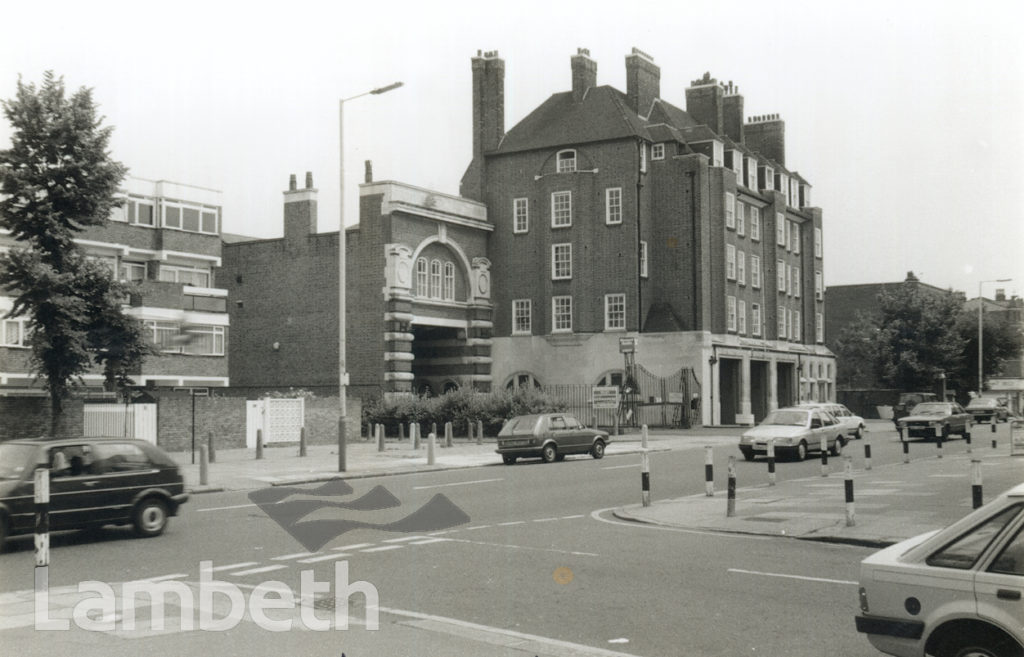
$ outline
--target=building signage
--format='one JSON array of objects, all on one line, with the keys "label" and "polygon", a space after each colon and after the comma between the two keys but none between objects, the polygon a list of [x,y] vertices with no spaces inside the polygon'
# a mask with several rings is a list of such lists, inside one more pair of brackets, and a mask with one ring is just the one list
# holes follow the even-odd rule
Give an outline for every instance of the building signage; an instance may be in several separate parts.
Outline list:
[{"label": "building signage", "polygon": [[634,353],[636,350],[637,338],[633,337],[623,337],[619,339],[619,349],[620,353]]},{"label": "building signage", "polygon": [[615,386],[594,386],[592,396],[593,409],[616,409],[619,405],[619,389]]},{"label": "building signage", "polygon": [[993,391],[1000,390],[1024,390],[1024,379],[1016,378],[1010,378],[994,379],[988,379],[988,388]]}]

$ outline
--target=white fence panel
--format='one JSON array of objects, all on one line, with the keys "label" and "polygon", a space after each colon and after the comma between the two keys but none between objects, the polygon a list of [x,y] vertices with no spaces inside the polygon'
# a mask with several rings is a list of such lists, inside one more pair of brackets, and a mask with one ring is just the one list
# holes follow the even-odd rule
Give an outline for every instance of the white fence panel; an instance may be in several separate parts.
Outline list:
[{"label": "white fence panel", "polygon": [[156,445],[157,439],[157,404],[84,404],[84,434],[90,437],[104,436],[138,438]]},{"label": "white fence panel", "polygon": [[248,448],[256,448],[256,430],[262,429],[264,445],[274,443],[299,442],[302,428],[304,424],[304,398],[294,399],[264,398],[264,399],[246,402],[246,443]]}]

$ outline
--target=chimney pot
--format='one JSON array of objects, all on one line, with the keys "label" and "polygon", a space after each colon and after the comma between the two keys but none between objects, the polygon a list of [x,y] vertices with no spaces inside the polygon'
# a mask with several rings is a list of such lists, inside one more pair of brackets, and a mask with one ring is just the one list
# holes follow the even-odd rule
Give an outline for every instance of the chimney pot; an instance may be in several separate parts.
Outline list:
[{"label": "chimney pot", "polygon": [[297,187],[296,176],[295,174],[290,174],[289,181],[289,191],[296,191]]},{"label": "chimney pot", "polygon": [[364,177],[364,182],[369,183],[373,182],[372,160],[365,160],[364,165],[365,170]]},{"label": "chimney pot", "polygon": [[313,189],[313,181],[312,172],[306,172],[305,177],[305,189]]}]

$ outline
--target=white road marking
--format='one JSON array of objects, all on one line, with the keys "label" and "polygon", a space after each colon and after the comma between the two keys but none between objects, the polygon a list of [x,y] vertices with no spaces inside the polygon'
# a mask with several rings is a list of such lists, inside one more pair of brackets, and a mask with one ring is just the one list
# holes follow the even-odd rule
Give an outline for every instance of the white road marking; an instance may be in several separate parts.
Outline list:
[{"label": "white road marking", "polygon": [[289,566],[283,565],[276,565],[272,566],[268,566],[240,571],[229,573],[235,576],[239,576],[269,572],[286,568]]},{"label": "white road marking", "polygon": [[728,572],[780,578],[794,579],[808,581],[848,585],[859,585],[856,581],[821,578],[797,575],[746,570],[742,569],[729,568]]},{"label": "white road marking", "polygon": [[431,532],[427,534],[430,536],[437,536],[451,533],[454,531],[458,531],[456,530],[444,530],[442,531]]},{"label": "white road marking", "polygon": [[418,535],[403,537],[388,539],[386,539],[382,542],[389,543],[397,543],[415,540],[425,538],[424,536]]},{"label": "white road marking", "polygon": [[634,468],[638,468],[642,465],[638,463],[636,464],[631,464],[612,466],[605,466],[601,469],[611,469]]},{"label": "white road marking", "polygon": [[251,503],[249,504],[243,504],[227,506],[206,508],[197,509],[196,512],[207,512],[214,511],[225,510],[259,506]]},{"label": "white road marking", "polygon": [[313,556],[318,553],[308,552],[304,552],[300,553],[296,553],[272,557],[271,560],[278,561],[282,561],[295,559],[303,557],[308,557]]},{"label": "white road marking", "polygon": [[188,574],[171,574],[141,579],[142,580],[133,580],[136,582],[157,582],[174,579],[178,579],[184,577],[188,577]]},{"label": "white road marking", "polygon": [[435,543],[440,542],[445,542],[451,540],[446,538],[430,538],[424,540],[412,542],[411,545],[423,545]]},{"label": "white road marking", "polygon": [[[546,637],[519,632],[512,630],[473,623],[457,619],[387,607],[379,606],[378,610],[384,613],[427,622],[432,625],[431,630],[446,631],[444,626],[450,626],[454,633],[458,627],[458,633],[463,635],[466,630],[503,638],[500,645],[506,645],[509,638],[518,639],[517,643],[524,642],[531,642],[553,649],[558,649],[559,654],[587,655],[595,657],[635,657],[635,655]],[[539,651],[531,649],[530,654]]]},{"label": "white road marking", "polygon": [[378,552],[399,549],[406,547],[403,545],[388,545],[386,546],[382,546],[360,550],[363,552]]},{"label": "white road marking", "polygon": [[495,547],[551,552],[563,554],[568,554],[578,556],[586,556],[597,557],[601,555],[593,553],[573,551],[562,550],[551,548],[545,548],[488,542],[457,538],[450,538],[449,541],[456,542]]},{"label": "white road marking", "polygon": [[348,553],[342,553],[338,553],[325,555],[298,560],[298,563],[314,563],[342,558],[350,556]]},{"label": "white road marking", "polygon": [[534,519],[533,522],[547,522],[559,520],[559,518],[555,517],[547,517],[549,518]]},{"label": "white road marking", "polygon": [[592,519],[609,524],[632,528],[667,531],[719,537],[723,538],[749,540],[773,540],[775,537],[758,535],[718,532],[688,529],[670,526],[615,519],[603,518],[600,514],[612,511],[620,507],[615,506],[596,510],[590,513]]},{"label": "white road marking", "polygon": [[466,528],[465,527],[465,531],[470,531],[482,529],[489,528],[492,526],[490,525],[481,525],[477,526],[473,526]]},{"label": "white road marking", "polygon": [[238,563],[225,565],[214,567],[210,570],[213,572],[218,572],[227,570],[231,570],[253,566],[257,565],[258,562],[242,562]]},{"label": "white road marking", "polygon": [[353,550],[361,548],[373,546],[375,543],[359,543],[357,544],[348,545],[334,548],[331,549],[338,551]]},{"label": "white road marking", "polygon": [[495,526],[500,526],[500,527],[517,525],[524,524],[527,522],[525,521],[512,521],[510,522],[499,523]]},{"label": "white road marking", "polygon": [[495,482],[505,480],[502,478],[495,478],[493,479],[486,479],[469,481],[457,482],[443,484],[420,486],[414,486],[412,490],[421,490],[446,487],[450,487],[474,484]]},{"label": "white road marking", "polygon": [[587,517],[583,514],[577,514],[579,515],[574,515],[564,516],[560,518],[566,520],[571,519],[576,519],[583,518]]}]

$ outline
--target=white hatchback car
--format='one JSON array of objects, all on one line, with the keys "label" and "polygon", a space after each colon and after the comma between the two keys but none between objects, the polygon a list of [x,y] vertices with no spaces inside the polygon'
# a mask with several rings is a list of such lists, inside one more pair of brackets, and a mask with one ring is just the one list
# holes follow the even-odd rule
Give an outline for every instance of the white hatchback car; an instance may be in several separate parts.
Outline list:
[{"label": "white hatchback car", "polygon": [[866,634],[873,646],[885,653],[902,657],[930,655],[937,657],[1024,657],[1024,484],[1020,484],[946,528],[901,542],[877,552],[862,561],[860,571],[860,614],[855,618],[857,630]]},{"label": "white hatchback car", "polygon": [[827,410],[831,415],[837,419],[847,435],[852,439],[862,439],[865,426],[863,418],[852,413],[845,405],[831,402],[801,402],[798,406],[820,408]]}]

